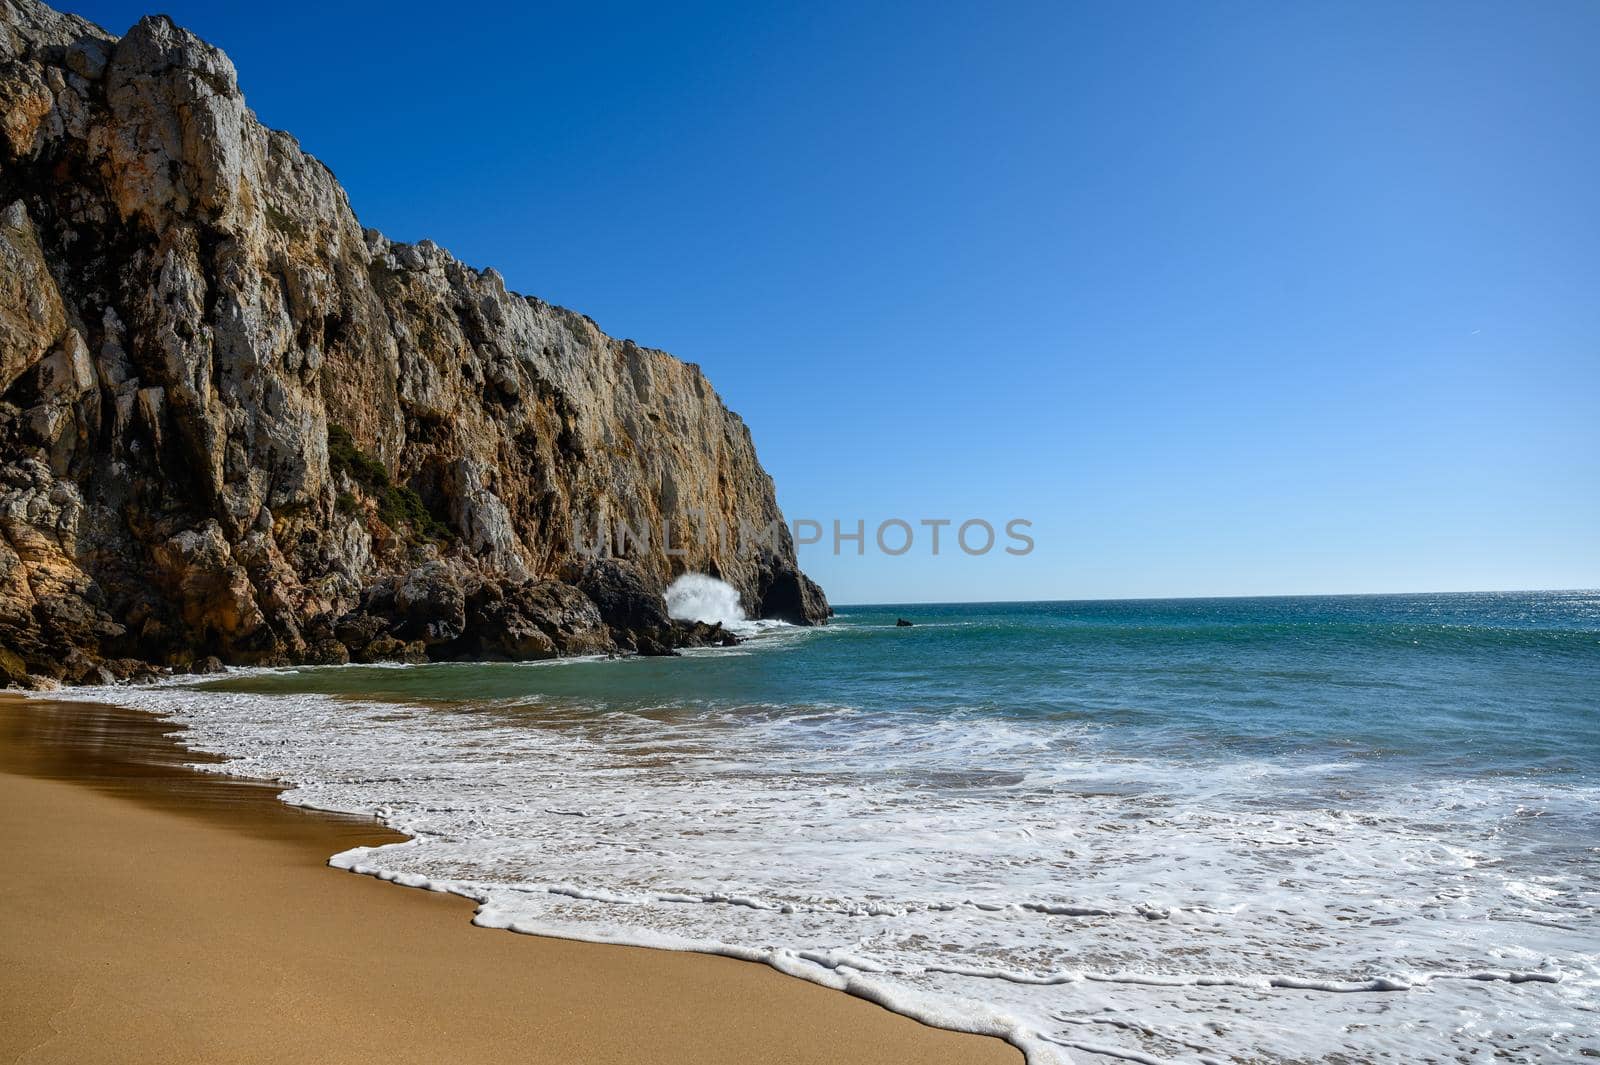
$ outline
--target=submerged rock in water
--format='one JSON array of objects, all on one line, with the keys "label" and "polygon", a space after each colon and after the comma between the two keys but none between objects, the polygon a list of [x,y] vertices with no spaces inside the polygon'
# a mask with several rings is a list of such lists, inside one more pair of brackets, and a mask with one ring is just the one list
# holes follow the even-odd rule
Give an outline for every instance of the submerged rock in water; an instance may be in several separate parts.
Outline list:
[{"label": "submerged rock in water", "polygon": [[897,627],[912,627],[913,623],[905,618],[898,618],[895,623]]},{"label": "submerged rock in water", "polygon": [[[7,0],[0,21],[0,450],[0,682],[124,679],[123,659],[182,668],[195,661],[271,664],[470,657],[531,658],[622,650],[655,653],[727,638],[670,619],[660,591],[681,572],[714,573],[737,590],[745,615],[814,625],[829,615],[823,592],[798,570],[791,538],[743,421],[727,409],[697,368],[662,352],[605,336],[589,318],[507,290],[498,272],[468,268],[430,241],[402,245],[360,226],[334,176],[285,133],[264,129],[246,105],[229,58],[162,15],[142,19],[122,38],[31,0]],[[624,561],[597,557],[619,523],[669,537],[675,553],[645,549]],[[775,529],[755,550],[691,535],[706,527]]]}]

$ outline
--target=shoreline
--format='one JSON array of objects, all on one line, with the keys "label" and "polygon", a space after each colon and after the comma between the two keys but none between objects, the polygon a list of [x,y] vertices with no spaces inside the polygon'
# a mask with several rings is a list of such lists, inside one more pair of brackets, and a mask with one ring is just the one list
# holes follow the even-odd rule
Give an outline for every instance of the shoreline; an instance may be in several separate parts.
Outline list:
[{"label": "shoreline", "polygon": [[189,769],[186,764],[215,760],[182,747],[169,724],[139,710],[0,695],[0,833],[11,867],[0,889],[0,997],[8,1003],[8,1023],[0,1028],[0,1058],[17,1063],[119,1061],[324,1062],[357,1044],[360,1057],[404,1061],[792,1063],[897,1062],[1018,1064],[1022,1054],[998,1039],[932,1029],[865,1000],[784,975],[767,966],[718,956],[498,933],[472,925],[473,902],[458,896],[406,888],[327,866],[329,854],[406,838],[374,821],[288,806],[276,785]]}]

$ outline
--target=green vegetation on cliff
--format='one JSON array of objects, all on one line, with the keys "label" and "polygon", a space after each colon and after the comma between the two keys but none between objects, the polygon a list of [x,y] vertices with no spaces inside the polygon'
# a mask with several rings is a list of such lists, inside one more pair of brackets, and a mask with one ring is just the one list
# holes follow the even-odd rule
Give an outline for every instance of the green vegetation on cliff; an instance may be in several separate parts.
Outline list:
[{"label": "green vegetation on cliff", "polygon": [[[428,510],[418,494],[408,486],[394,484],[382,463],[359,448],[346,428],[335,425],[328,428],[328,452],[330,471],[335,475],[345,474],[376,501],[378,517],[392,527],[409,526],[415,533],[429,539],[447,541],[452,539],[451,529]],[[340,496],[341,509],[353,509],[353,501],[345,505],[346,496]]]}]

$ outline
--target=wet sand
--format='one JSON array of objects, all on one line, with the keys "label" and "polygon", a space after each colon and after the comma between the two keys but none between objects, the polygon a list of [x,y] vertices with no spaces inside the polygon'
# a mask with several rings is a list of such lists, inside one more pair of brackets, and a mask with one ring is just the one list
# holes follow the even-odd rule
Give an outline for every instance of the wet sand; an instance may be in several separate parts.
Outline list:
[{"label": "wet sand", "polygon": [[1021,1065],[1021,1054],[997,1040],[933,1030],[864,1001],[781,975],[765,966],[717,957],[563,941],[474,928],[469,901],[330,870],[324,860],[340,849],[401,838],[370,821],[287,808],[271,785],[197,772],[182,764],[202,760],[163,734],[172,727],[130,710],[0,696],[0,978],[0,1063],[325,1063],[356,1061],[756,1065],[760,1063],[889,1063]]}]

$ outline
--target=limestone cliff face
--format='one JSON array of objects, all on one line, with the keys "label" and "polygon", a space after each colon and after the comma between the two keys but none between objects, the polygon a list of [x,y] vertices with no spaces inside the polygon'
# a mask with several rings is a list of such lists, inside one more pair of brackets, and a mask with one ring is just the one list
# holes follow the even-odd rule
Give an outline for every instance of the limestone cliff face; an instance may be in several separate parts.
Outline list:
[{"label": "limestone cliff face", "polygon": [[[229,58],[163,17],[144,18],[122,38],[28,0],[0,0],[0,679],[35,674],[81,681],[128,674],[135,660],[175,665],[212,655],[240,663],[482,654],[520,658],[612,648],[658,650],[717,635],[667,623],[658,593],[677,572],[709,572],[737,587],[750,614],[816,623],[828,612],[820,591],[798,571],[790,538],[746,429],[692,364],[605,335],[586,317],[507,291],[498,273],[467,268],[430,242],[402,246],[360,226],[333,174],[284,133],[264,128],[246,106]],[[586,551],[606,529],[615,555],[618,525],[652,535],[647,549],[628,539],[621,561],[597,562]]]}]

